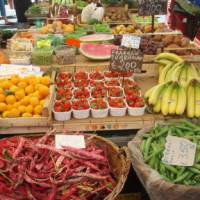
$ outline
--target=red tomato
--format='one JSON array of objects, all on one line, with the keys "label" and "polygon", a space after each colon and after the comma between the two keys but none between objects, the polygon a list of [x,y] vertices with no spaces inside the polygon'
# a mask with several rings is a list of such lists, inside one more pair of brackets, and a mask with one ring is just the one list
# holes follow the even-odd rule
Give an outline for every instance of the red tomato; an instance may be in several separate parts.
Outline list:
[{"label": "red tomato", "polygon": [[106,101],[102,99],[94,99],[90,102],[91,108],[96,109],[107,109],[108,107]]},{"label": "red tomato", "polygon": [[108,90],[108,95],[111,97],[123,97],[123,92],[121,88],[119,87],[109,87]]},{"label": "red tomato", "polygon": [[108,101],[110,106],[113,107],[118,108],[122,108],[126,107],[126,105],[123,99],[124,98],[109,98]]},{"label": "red tomato", "polygon": [[103,98],[107,97],[107,89],[106,88],[102,86],[98,86],[98,87],[93,88],[91,94],[93,98]]},{"label": "red tomato", "polygon": [[75,110],[85,110],[89,109],[89,105],[87,99],[79,99],[81,100],[74,101],[72,105],[72,108]]},{"label": "red tomato", "polygon": [[93,87],[104,87],[104,83],[105,82],[101,81],[90,80],[90,86]]},{"label": "red tomato", "polygon": [[74,82],[74,86],[77,87],[88,87],[89,83],[89,80],[85,79],[78,79],[77,81],[77,78]]},{"label": "red tomato", "polygon": [[90,79],[95,80],[103,80],[104,78],[104,76],[99,72],[92,72],[91,74],[90,72],[90,76],[89,74]]},{"label": "red tomato", "polygon": [[86,72],[85,72],[79,71],[81,72],[76,72],[74,78],[75,76],[75,80],[79,80],[88,79],[88,76]]},{"label": "red tomato", "polygon": [[113,86],[120,86],[120,84],[118,80],[112,79],[108,81],[106,81],[106,86],[110,86],[108,87]]},{"label": "red tomato", "polygon": [[76,89],[73,91],[74,97],[74,98],[78,99],[82,99],[89,98],[90,97],[90,93],[88,89],[84,88],[80,88],[82,89]]},{"label": "red tomato", "polygon": [[54,111],[57,112],[67,112],[71,110],[71,103],[68,101],[61,101],[59,102],[55,102],[54,105]]},{"label": "red tomato", "polygon": [[110,71],[106,71],[105,73],[104,71],[104,76],[108,78],[118,78],[119,77],[119,73],[118,72]]}]

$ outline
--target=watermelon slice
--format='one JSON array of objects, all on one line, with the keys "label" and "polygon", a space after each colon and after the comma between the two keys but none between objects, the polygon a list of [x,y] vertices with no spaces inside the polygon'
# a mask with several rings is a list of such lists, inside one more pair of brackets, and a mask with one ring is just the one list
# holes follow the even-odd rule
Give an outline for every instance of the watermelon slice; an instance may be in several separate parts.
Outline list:
[{"label": "watermelon slice", "polygon": [[114,49],[118,49],[118,46],[106,44],[99,44],[85,43],[81,43],[80,48],[81,49],[79,49],[83,56],[87,57],[88,59],[95,60],[109,60],[111,56],[111,50]]},{"label": "watermelon slice", "polygon": [[110,34],[92,34],[90,35],[82,36],[78,39],[82,42],[102,42],[109,41],[114,39],[114,36]]}]

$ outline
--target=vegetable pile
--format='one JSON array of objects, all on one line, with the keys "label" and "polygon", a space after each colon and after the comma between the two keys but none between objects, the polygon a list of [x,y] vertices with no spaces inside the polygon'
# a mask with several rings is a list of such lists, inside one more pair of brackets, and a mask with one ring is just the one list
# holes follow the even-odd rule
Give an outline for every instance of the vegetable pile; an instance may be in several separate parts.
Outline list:
[{"label": "vegetable pile", "polygon": [[68,199],[75,200],[102,200],[111,192],[117,183],[113,177],[107,156],[107,149],[104,145],[99,146],[92,140],[92,136],[85,135],[86,147],[85,149],[78,149],[70,147],[65,147],[61,150],[55,148],[54,137],[50,137],[53,131],[39,138],[30,139],[22,137],[13,137],[0,140],[0,199],[5,199],[9,200],[14,199],[20,200],[24,199],[33,200],[39,200],[43,199],[48,200],[64,200]]},{"label": "vegetable pile", "polygon": [[[162,126],[158,124],[154,129],[147,133],[143,136],[143,140],[140,147],[144,157],[144,161],[154,169],[159,172],[162,177],[167,181],[171,182],[171,183],[187,185],[198,186],[200,185],[200,150],[199,152],[200,146],[200,135],[199,137],[200,130],[200,126],[194,124],[188,121],[184,120],[183,121]],[[169,135],[180,137],[187,139],[197,144],[196,155],[194,165],[190,167],[178,166],[173,166],[162,163],[162,158],[165,147],[166,138]]]}]

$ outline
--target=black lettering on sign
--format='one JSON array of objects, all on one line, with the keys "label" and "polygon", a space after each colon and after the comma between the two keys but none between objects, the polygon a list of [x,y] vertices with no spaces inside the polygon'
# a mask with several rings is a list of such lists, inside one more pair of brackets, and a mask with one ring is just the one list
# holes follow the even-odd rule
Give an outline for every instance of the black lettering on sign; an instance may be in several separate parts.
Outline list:
[{"label": "black lettering on sign", "polygon": [[120,49],[116,50],[112,50],[110,64],[110,70],[113,71],[117,71],[122,72],[124,71],[129,72],[133,72],[140,73],[141,71],[143,59],[143,55],[141,51],[137,49]]},{"label": "black lettering on sign", "polygon": [[144,16],[157,15],[161,15],[166,14],[167,10],[167,0],[139,0],[139,15]]}]

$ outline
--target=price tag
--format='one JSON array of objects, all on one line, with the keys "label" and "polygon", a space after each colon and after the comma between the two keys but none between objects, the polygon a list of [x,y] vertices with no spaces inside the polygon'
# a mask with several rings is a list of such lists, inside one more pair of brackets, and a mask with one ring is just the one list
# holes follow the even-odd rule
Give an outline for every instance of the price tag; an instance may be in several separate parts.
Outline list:
[{"label": "price tag", "polygon": [[141,37],[129,35],[127,34],[125,35],[123,35],[121,45],[122,46],[130,48],[139,49],[141,38]]},{"label": "price tag", "polygon": [[56,134],[55,137],[55,147],[58,149],[62,149],[62,146],[68,146],[76,148],[85,148],[85,143],[84,136],[78,135],[68,135]]},{"label": "price tag", "polygon": [[117,50],[112,50],[111,54],[110,65],[110,69],[111,71],[132,72],[140,73],[141,71],[143,59],[143,55],[141,51],[137,49],[119,49]]},{"label": "price tag", "polygon": [[196,144],[191,142],[188,140],[187,139],[174,136],[167,136],[166,140],[167,140],[166,144],[165,145],[165,149],[164,154],[162,160],[163,163],[171,165],[184,166],[193,166],[195,158],[196,150]]},{"label": "price tag", "polygon": [[169,1],[165,0],[139,0],[139,15],[144,16],[157,15],[161,15],[166,14],[167,10],[167,2]]}]

